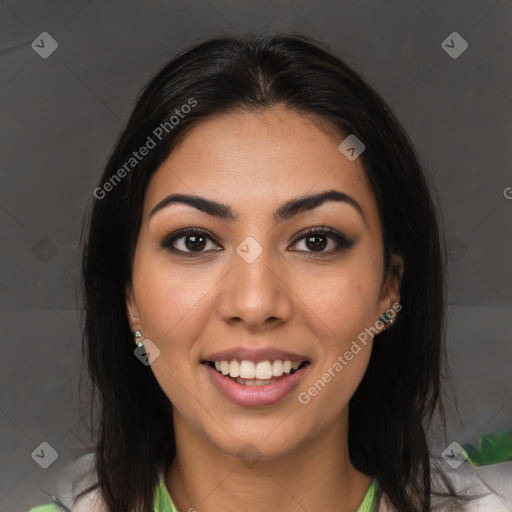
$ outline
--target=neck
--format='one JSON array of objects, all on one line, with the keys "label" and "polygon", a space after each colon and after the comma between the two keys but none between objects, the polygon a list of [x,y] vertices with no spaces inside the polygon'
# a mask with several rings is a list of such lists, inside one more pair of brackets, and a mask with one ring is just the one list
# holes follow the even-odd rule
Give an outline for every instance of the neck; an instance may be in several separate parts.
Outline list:
[{"label": "neck", "polygon": [[[350,462],[348,451],[347,422],[336,423],[312,439],[305,441],[293,451],[272,457],[237,458],[222,451],[207,439],[188,427],[179,414],[175,414],[175,430],[177,455],[165,475],[166,486],[179,511],[215,512],[219,510],[243,510],[247,512],[260,512],[264,510],[286,510],[290,512],[303,512],[307,510],[335,510],[345,512],[355,512],[360,505],[371,482],[371,477],[356,470]],[[247,447],[248,456],[253,455]]]}]

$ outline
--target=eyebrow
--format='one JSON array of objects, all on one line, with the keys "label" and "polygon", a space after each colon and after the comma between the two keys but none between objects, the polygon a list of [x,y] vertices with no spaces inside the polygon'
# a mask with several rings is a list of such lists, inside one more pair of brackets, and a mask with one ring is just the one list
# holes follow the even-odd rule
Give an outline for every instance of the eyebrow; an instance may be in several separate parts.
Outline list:
[{"label": "eyebrow", "polygon": [[[369,227],[367,220],[359,203],[346,193],[334,189],[311,195],[298,197],[287,201],[280,206],[273,214],[276,223],[282,222],[291,218],[301,213],[312,210],[327,202],[342,202],[351,205],[359,213],[367,227]],[[226,220],[237,221],[239,217],[228,205],[209,199],[200,196],[185,194],[170,194],[152,208],[149,214],[150,218],[159,211],[175,203],[182,203],[193,207],[206,214]]]}]

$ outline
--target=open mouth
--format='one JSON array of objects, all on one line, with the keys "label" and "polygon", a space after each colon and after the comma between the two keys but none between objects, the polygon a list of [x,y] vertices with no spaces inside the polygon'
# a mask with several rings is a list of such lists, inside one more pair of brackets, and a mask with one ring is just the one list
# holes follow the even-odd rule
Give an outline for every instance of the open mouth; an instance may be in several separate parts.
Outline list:
[{"label": "open mouth", "polygon": [[311,364],[309,360],[300,361],[280,360],[268,360],[256,362],[249,360],[234,360],[228,361],[203,361],[203,363],[209,366],[225,377],[229,378],[236,383],[247,386],[264,386],[272,384],[279,381],[300,371],[307,366]]}]

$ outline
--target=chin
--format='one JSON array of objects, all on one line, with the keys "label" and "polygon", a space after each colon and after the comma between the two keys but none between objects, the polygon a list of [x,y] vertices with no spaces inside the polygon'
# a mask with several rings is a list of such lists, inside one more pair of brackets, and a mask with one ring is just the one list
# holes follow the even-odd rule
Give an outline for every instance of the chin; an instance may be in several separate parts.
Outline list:
[{"label": "chin", "polygon": [[292,452],[299,449],[302,439],[302,433],[276,428],[276,423],[274,420],[272,428],[258,429],[253,427],[252,429],[245,429],[239,425],[235,431],[230,431],[232,437],[224,431],[216,434],[221,434],[220,438],[216,436],[210,438],[211,442],[221,451],[228,455],[243,461],[246,459],[253,464],[258,460],[272,460],[281,458],[286,456]]}]

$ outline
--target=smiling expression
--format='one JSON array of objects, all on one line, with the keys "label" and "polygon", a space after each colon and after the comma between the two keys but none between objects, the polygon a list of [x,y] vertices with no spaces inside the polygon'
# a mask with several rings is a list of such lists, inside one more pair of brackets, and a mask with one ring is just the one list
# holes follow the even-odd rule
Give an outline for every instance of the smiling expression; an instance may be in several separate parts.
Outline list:
[{"label": "smiling expression", "polygon": [[375,324],[381,314],[399,300],[399,281],[391,276],[385,282],[382,231],[376,203],[359,157],[351,162],[337,148],[344,136],[333,137],[306,116],[277,106],[260,112],[223,114],[203,120],[192,129],[155,172],[146,191],[142,221],[134,256],[132,286],[127,288],[127,313],[130,325],[157,346],[161,353],[150,366],[157,380],[173,405],[176,436],[185,431],[226,453],[235,454],[248,442],[257,446],[263,457],[272,457],[286,453],[319,436],[329,428],[343,428],[348,418],[348,403],[366,371],[372,345],[371,339],[307,405],[300,404],[297,395],[308,390],[350,347],[364,329]]}]

